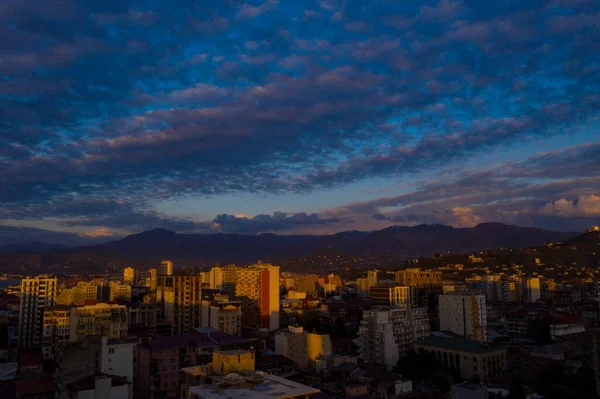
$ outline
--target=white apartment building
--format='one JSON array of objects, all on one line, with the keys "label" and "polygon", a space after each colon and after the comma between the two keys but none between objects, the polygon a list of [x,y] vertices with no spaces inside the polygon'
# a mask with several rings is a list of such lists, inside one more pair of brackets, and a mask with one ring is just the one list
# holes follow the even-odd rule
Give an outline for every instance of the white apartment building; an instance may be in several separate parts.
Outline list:
[{"label": "white apartment building", "polygon": [[57,279],[47,275],[40,275],[35,277],[26,277],[21,282],[20,308],[19,327],[19,348],[38,348],[42,346],[42,312],[44,307],[50,306],[54,305],[57,292]]},{"label": "white apartment building", "polygon": [[307,337],[308,333],[300,326],[289,326],[287,330],[280,330],[275,335],[275,350],[276,354],[280,354],[292,360],[297,363],[299,367],[305,368],[308,366],[307,347]]},{"label": "white apartment building", "polygon": [[377,271],[369,270],[366,277],[357,279],[357,293],[359,297],[366,298],[370,297],[370,288],[376,286],[378,282]]},{"label": "white apartment building", "polygon": [[363,311],[363,317],[359,329],[359,352],[362,359],[372,363],[383,364],[390,370],[397,365],[399,359],[411,348],[414,341],[423,339],[430,335],[429,319],[425,308],[411,308],[405,305],[397,308],[385,307],[377,307]]},{"label": "white apartment building", "polygon": [[449,294],[449,295],[439,295],[439,309],[440,329],[443,331],[449,331],[460,335],[470,340],[483,341],[487,341],[487,318],[486,301],[484,295],[471,295]]},{"label": "white apartment building", "polygon": [[128,383],[128,399],[133,398],[133,390],[134,372],[136,364],[135,353],[135,349],[139,341],[136,339],[113,339],[103,336],[102,341],[100,363],[100,371],[109,375],[114,375],[127,378]]}]

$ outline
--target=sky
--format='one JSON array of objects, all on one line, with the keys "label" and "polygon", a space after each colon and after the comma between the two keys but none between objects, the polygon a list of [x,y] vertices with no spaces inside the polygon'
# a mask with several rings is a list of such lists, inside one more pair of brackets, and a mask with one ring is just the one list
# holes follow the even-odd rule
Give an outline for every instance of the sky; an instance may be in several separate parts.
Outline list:
[{"label": "sky", "polygon": [[372,230],[394,225],[442,224],[465,228],[489,221],[564,231],[581,231],[600,221],[600,0],[453,0],[429,1],[355,0],[253,1],[231,0],[176,1],[5,0],[0,3],[0,161],[0,245],[32,240],[73,245],[105,241],[156,227],[184,233],[227,233],[328,234],[346,230]]}]

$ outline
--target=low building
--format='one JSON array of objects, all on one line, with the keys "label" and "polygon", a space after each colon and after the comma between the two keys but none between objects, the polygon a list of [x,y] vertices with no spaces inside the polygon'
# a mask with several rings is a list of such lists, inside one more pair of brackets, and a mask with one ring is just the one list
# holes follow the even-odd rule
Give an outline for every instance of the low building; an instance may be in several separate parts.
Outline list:
[{"label": "low building", "polygon": [[273,375],[257,371],[238,374],[231,374],[223,376],[210,376],[214,384],[189,387],[187,399],[216,399],[231,398],[262,399],[267,397],[271,399],[306,399],[315,394],[319,393],[320,390],[286,379]]},{"label": "low building", "polygon": [[451,399],[488,399],[488,394],[487,387],[484,385],[467,382],[459,384],[453,385],[451,388]]},{"label": "low building", "polygon": [[554,322],[550,324],[550,336],[554,341],[560,337],[577,334],[583,334],[585,331],[585,321],[579,317],[575,316],[561,316],[556,318]]},{"label": "low building", "polygon": [[69,399],[128,399],[128,383],[125,378],[103,374],[98,374],[93,376],[87,377],[69,384],[68,384],[66,388],[69,394]]},{"label": "low building", "polygon": [[218,331],[225,332],[234,335],[241,335],[242,313],[242,301],[230,301],[228,294],[218,294],[206,299],[202,299],[202,313],[201,311],[202,322],[201,327],[211,327]]},{"label": "low building", "polygon": [[438,361],[447,369],[462,379],[487,381],[489,378],[506,375],[507,349],[504,347],[478,341],[474,341],[445,337],[431,336],[423,340],[415,343],[414,348],[418,350],[420,349],[434,353]]}]

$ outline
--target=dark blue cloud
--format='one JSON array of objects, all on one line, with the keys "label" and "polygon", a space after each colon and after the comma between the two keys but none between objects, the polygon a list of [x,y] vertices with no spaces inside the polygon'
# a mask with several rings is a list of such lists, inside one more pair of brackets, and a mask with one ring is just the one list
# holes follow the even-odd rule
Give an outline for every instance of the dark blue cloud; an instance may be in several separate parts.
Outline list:
[{"label": "dark blue cloud", "polygon": [[252,234],[270,231],[293,230],[299,227],[310,226],[325,225],[333,223],[338,223],[340,220],[334,217],[328,218],[319,217],[317,214],[307,214],[303,212],[290,215],[284,212],[275,212],[272,216],[263,214],[252,217],[241,215],[229,215],[225,214],[219,215],[213,220],[215,227],[220,231],[228,233],[252,233]]},{"label": "dark blue cloud", "polygon": [[[196,232],[212,227],[155,213],[151,208],[154,201],[193,195],[215,195],[238,192],[276,193],[313,191],[373,177],[396,176],[431,169],[525,139],[567,134],[569,127],[596,120],[600,106],[600,45],[597,40],[600,3],[586,0],[488,2],[445,0],[416,3],[396,1],[369,2],[324,0],[294,3],[271,0],[244,1],[227,0],[195,2],[113,1],[99,3],[85,0],[55,2],[7,0],[0,9],[0,89],[0,219],[61,218],[72,224],[113,226],[119,228],[159,225]],[[549,175],[547,162],[542,158],[504,178],[515,188],[524,183],[516,177]],[[566,169],[546,177],[577,176],[577,168]],[[587,171],[595,166],[591,153],[588,158]],[[238,227],[258,232],[262,228]]]}]

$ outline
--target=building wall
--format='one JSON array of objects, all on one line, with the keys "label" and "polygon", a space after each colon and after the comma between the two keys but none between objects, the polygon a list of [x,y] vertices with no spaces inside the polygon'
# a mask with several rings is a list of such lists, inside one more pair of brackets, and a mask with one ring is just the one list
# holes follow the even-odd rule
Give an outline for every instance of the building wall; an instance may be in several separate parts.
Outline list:
[{"label": "building wall", "polygon": [[101,361],[100,370],[102,372],[111,375],[126,377],[129,383],[128,390],[130,399],[133,397],[133,390],[135,366],[136,361],[135,356],[135,350],[138,342],[116,341],[109,341],[107,337],[102,337]]},{"label": "building wall", "polygon": [[242,323],[244,327],[256,329],[261,328],[266,328],[272,331],[279,329],[279,266],[275,266],[268,264],[257,264],[247,268],[238,268],[236,272],[237,273],[236,294],[237,299],[242,301]]},{"label": "building wall", "polygon": [[502,349],[492,350],[484,352],[473,352],[453,349],[442,347],[422,345],[416,345],[416,349],[421,349],[434,353],[439,362],[448,368],[453,369],[458,372],[460,378],[470,380],[477,380],[486,381],[490,378],[506,374],[506,350]]},{"label": "building wall", "polygon": [[42,342],[42,352],[45,359],[50,359],[54,357],[60,345],[67,344],[70,340],[71,308],[67,306],[56,306],[52,307],[48,307],[43,309],[42,326],[42,333],[43,337]]},{"label": "building wall", "polygon": [[467,339],[482,341],[487,341],[487,311],[484,295],[451,295],[439,295],[439,304],[440,329],[444,331],[450,331],[463,336]]},{"label": "building wall", "polygon": [[55,300],[57,289],[57,279],[46,275],[41,275],[32,278],[30,277],[24,278],[21,282],[20,309],[19,322],[19,348],[40,348],[42,345],[42,311],[44,307],[55,305]]},{"label": "building wall", "polygon": [[123,305],[99,303],[98,304],[79,307],[73,307],[71,311],[70,342],[82,342],[85,336],[96,335],[105,335],[112,339],[126,338],[129,324],[128,312],[127,307]]},{"label": "building wall", "polygon": [[275,334],[275,350],[276,354],[280,354],[287,357],[297,363],[301,367],[308,368],[307,345],[307,332],[301,327],[296,327],[290,326],[287,331],[280,331]]},{"label": "building wall", "polygon": [[193,276],[159,276],[158,280],[157,297],[157,301],[159,305],[159,318],[172,324],[171,335],[177,335],[187,333],[201,326],[202,322],[201,316],[202,298],[202,285],[200,276],[195,275]]},{"label": "building wall", "polygon": [[306,339],[307,337],[307,348],[306,352],[309,365],[316,368],[316,361],[321,358],[326,357],[332,354],[332,345],[330,337],[328,334],[324,334],[308,333]]},{"label": "building wall", "polygon": [[108,387],[108,389],[98,390],[93,390],[79,391],[76,395],[74,399],[128,399],[128,388],[127,384],[122,386]]},{"label": "building wall", "polygon": [[215,373],[222,375],[227,375],[231,373],[237,373],[247,371],[255,371],[255,353],[250,350],[242,351],[244,350],[238,350],[236,351],[226,351],[220,352],[218,351],[213,353],[212,362],[212,367]]}]

